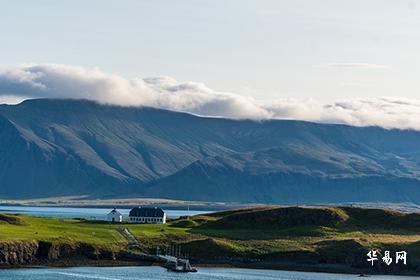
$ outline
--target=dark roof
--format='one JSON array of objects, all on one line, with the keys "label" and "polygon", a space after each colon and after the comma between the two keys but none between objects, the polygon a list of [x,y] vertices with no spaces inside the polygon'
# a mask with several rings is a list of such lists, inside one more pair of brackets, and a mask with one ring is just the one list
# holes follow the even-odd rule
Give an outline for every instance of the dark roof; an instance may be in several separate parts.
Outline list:
[{"label": "dark roof", "polygon": [[164,215],[164,211],[160,208],[156,207],[152,208],[150,207],[134,207],[129,213],[129,217],[163,217]]},{"label": "dark roof", "polygon": [[119,214],[117,215],[121,215],[121,213],[114,208],[112,211],[111,210],[109,214],[114,213]]}]

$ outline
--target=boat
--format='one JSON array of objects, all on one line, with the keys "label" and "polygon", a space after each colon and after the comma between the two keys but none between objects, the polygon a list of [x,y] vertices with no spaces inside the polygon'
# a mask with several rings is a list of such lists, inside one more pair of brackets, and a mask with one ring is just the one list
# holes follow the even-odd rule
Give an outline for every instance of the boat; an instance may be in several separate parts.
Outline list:
[{"label": "boat", "polygon": [[197,269],[191,266],[189,260],[187,259],[183,259],[177,258],[176,261],[168,261],[165,265],[165,269],[166,267],[168,271],[175,272],[180,272],[184,273],[193,272],[197,272]]}]

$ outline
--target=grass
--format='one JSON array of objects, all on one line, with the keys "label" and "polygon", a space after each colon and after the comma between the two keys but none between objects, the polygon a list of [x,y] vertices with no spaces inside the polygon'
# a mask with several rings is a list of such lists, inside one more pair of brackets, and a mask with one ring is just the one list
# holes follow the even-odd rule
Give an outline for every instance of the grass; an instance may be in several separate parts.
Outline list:
[{"label": "grass", "polygon": [[[268,207],[270,208],[246,209],[195,216],[188,220],[179,219],[171,221],[165,225],[139,224],[124,224],[140,241],[140,249],[146,252],[154,253],[157,246],[164,248],[174,244],[181,244],[183,250],[193,256],[202,256],[210,258],[221,257],[242,257],[263,258],[268,255],[299,252],[315,254],[321,258],[341,259],[349,252],[353,252],[357,258],[364,258],[366,251],[373,249],[388,250],[393,249],[408,250],[412,260],[420,260],[420,214],[405,214],[391,211],[354,208],[324,208]],[[27,240],[37,240],[50,241],[69,240],[116,248],[123,248],[126,242],[117,230],[118,225],[69,219],[39,218],[22,215],[9,215],[0,222],[0,241]]]},{"label": "grass", "polygon": [[8,215],[12,217],[17,217],[25,224],[21,225],[4,223],[0,225],[0,241],[15,241],[32,240],[58,242],[62,240],[87,243],[112,248],[122,247],[126,244],[125,240],[116,229],[116,226],[105,223],[95,223],[81,220],[71,219],[41,218],[23,215]]},{"label": "grass", "polygon": [[167,235],[184,235],[188,234],[188,228],[176,227],[172,227],[167,225],[151,224],[127,224],[126,226],[130,231],[131,232],[140,239],[147,238],[156,238],[163,237]]},{"label": "grass", "polygon": [[339,259],[343,258],[347,252],[353,252],[358,258],[363,259],[367,251],[372,249],[387,250],[394,248],[401,250],[410,250],[411,257],[420,259],[420,229],[418,225],[420,214],[407,214],[391,211],[370,209],[348,208],[324,208],[268,207],[270,208],[246,209],[235,211],[230,211],[192,217],[190,221],[180,220],[171,221],[168,225],[133,225],[128,227],[143,243],[146,250],[153,251],[156,246],[165,246],[176,243],[180,244],[193,255],[205,255],[209,257],[226,256],[261,257],[266,255],[293,252],[306,252],[324,256],[329,253]]},{"label": "grass", "polygon": [[10,215],[2,214],[0,212],[0,224],[4,224],[19,225],[25,225],[25,222],[18,216],[14,215]]}]

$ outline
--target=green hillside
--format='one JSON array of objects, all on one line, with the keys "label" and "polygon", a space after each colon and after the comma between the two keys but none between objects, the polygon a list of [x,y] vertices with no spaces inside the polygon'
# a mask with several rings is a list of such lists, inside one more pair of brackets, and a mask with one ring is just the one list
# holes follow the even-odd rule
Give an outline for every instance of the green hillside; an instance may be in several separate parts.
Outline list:
[{"label": "green hillside", "polygon": [[[150,225],[128,225],[129,229],[138,236],[144,246],[144,250],[154,251],[157,246],[164,248],[173,244],[179,244],[184,252],[200,262],[216,261],[227,262],[238,260],[254,263],[266,264],[270,267],[277,267],[282,263],[291,263],[314,266],[335,265],[360,269],[371,271],[366,261],[366,255],[369,250],[376,249],[382,254],[385,250],[396,251],[407,250],[409,257],[409,263],[408,268],[390,268],[393,272],[406,269],[412,270],[417,269],[417,265],[420,260],[420,214],[406,214],[398,212],[385,210],[342,207],[267,207],[269,208],[246,209],[216,213],[191,217],[189,220],[177,219],[164,226]],[[383,267],[381,271],[386,272],[387,268]]]},{"label": "green hillside", "polygon": [[23,241],[45,241],[58,243],[62,242],[73,243],[87,243],[97,246],[101,246],[118,250],[124,247],[126,243],[125,239],[116,231],[116,226],[105,223],[89,222],[73,219],[41,218],[24,215],[20,215],[0,214],[0,242]]},{"label": "green hillside", "polygon": [[[193,261],[201,263],[252,263],[256,265],[269,263],[271,268],[286,263],[298,265],[325,266],[337,265],[342,266],[341,271],[346,268],[359,269],[369,269],[366,259],[366,253],[374,248],[382,254],[386,249],[392,252],[406,250],[409,256],[407,269],[411,271],[415,270],[420,259],[420,214],[404,213],[394,211],[345,207],[267,207],[228,211],[171,220],[165,225],[122,224],[140,241],[138,245],[129,249],[141,253],[155,254],[157,246],[164,251],[171,246],[178,245],[182,248],[182,252],[189,255]],[[69,219],[37,218],[23,215],[2,215],[0,217],[0,242],[31,241],[46,241],[54,243],[80,243],[89,244],[99,249],[103,248],[117,253],[127,250],[127,241],[119,231],[121,226],[108,223]]]}]

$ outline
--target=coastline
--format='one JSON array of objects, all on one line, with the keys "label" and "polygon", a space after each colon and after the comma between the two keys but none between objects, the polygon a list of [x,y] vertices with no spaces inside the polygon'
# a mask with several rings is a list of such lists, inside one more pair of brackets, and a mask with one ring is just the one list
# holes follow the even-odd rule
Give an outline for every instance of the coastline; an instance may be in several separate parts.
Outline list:
[{"label": "coastline", "polygon": [[33,199],[0,199],[0,206],[29,207],[45,207],[68,208],[112,208],[129,209],[141,205],[145,205],[153,207],[158,207],[167,208],[175,210],[183,210],[187,209],[200,211],[202,210],[217,211],[241,208],[264,206],[266,204],[252,204],[234,203],[211,201],[188,201],[167,199],[149,198],[138,198],[134,197],[130,198],[123,198],[101,199],[80,196],[76,197],[57,197]]},{"label": "coastline", "polygon": [[[257,262],[253,263],[239,262],[221,262],[210,261],[206,262],[192,263],[192,265],[198,268],[231,268],[254,269],[288,271],[300,272],[317,273],[342,274],[353,275],[362,275],[366,276],[373,275],[396,276],[419,276],[420,272],[406,271],[398,271],[391,273],[386,273],[379,271],[375,271],[350,267],[345,265],[329,264],[315,265],[286,262]],[[5,269],[24,269],[33,268],[37,269],[50,268],[92,267],[136,267],[161,266],[162,268],[163,263],[155,261],[123,260],[102,260],[80,259],[61,259],[63,260],[39,261],[29,264],[13,265],[0,265],[0,270]]]},{"label": "coastline", "polygon": [[[23,215],[2,215],[4,241],[0,243],[0,268],[55,267],[77,267],[148,266],[162,266],[165,259],[155,254],[157,247],[166,248],[177,246],[182,247],[182,252],[186,252],[193,266],[202,267],[233,267],[237,268],[350,274],[393,275],[420,276],[420,268],[416,257],[418,237],[411,227],[401,229],[408,217],[412,221],[420,221],[420,215],[358,208],[323,208],[271,207],[214,213],[193,216],[186,220],[182,218],[171,221],[166,225],[114,224],[106,222],[69,219],[43,218]],[[396,238],[412,238],[403,240],[413,240],[409,248],[405,243],[392,249],[407,248],[411,257],[407,265],[381,266],[379,261],[372,268],[366,261],[366,254],[371,247],[363,245],[361,238],[367,237],[356,235],[359,229],[370,229],[366,227],[351,227],[348,217],[354,217],[350,222],[371,222],[372,218],[365,221],[365,217],[382,217],[394,222],[384,232],[381,221],[377,224],[380,228],[371,228],[371,234],[379,233]],[[124,228],[137,237],[135,242],[120,233]],[[260,228],[250,229],[249,225],[253,223],[252,217],[258,217]],[[272,231],[272,219],[278,221],[280,216],[283,224],[277,225],[276,231]],[[254,251],[264,246],[271,246],[256,254]],[[312,221],[319,223],[319,227],[308,227]],[[373,236],[372,242],[381,241],[380,237]],[[301,245],[314,245],[311,251]],[[297,219],[303,226],[299,227],[295,224]],[[393,224],[397,228],[397,232],[392,231]],[[275,253],[268,251],[275,248]],[[296,243],[290,244],[289,239]],[[285,231],[280,226],[285,226]]]}]

